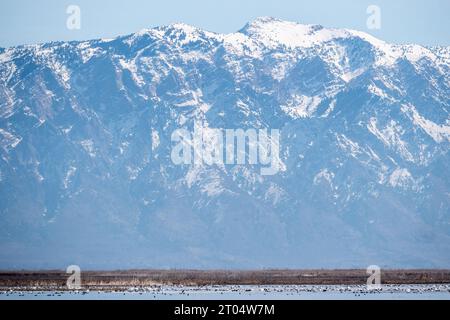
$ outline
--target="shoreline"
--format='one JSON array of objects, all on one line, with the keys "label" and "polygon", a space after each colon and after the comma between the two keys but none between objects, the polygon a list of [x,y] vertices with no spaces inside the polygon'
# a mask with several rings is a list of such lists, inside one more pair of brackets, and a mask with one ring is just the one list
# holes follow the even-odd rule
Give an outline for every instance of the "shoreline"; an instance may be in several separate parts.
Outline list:
[{"label": "shoreline", "polygon": [[[283,285],[366,285],[369,276],[364,269],[342,269],[330,270],[307,269],[303,270],[127,270],[105,271],[81,271],[81,280],[83,289],[99,290],[103,291],[112,290],[125,290],[129,288],[141,288],[163,286],[235,286],[254,285],[260,286]],[[71,274],[61,270],[34,270],[12,271],[0,270],[0,288],[27,290],[37,291],[42,290],[68,290],[67,281]],[[381,271],[381,282],[386,285],[423,284],[437,285],[442,284],[450,284],[450,269],[388,269]]]}]

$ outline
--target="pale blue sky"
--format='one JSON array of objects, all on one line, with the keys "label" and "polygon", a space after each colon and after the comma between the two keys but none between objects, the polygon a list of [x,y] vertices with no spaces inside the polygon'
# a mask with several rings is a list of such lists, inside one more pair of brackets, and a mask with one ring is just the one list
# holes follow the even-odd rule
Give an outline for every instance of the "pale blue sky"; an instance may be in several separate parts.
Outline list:
[{"label": "pale blue sky", "polygon": [[[227,33],[237,31],[247,22],[259,16],[272,16],[282,19],[306,23],[322,24],[327,27],[340,27],[356,29],[370,33],[379,38],[394,43],[417,43],[425,45],[450,45],[450,0],[313,0],[309,1],[295,0],[228,0],[224,1],[212,0],[125,0],[0,0],[0,46],[5,47],[16,45],[62,40],[78,40],[116,36],[130,33],[146,28],[178,22],[185,22],[211,31]],[[81,30],[67,30],[66,25],[66,9],[69,4],[79,5],[81,9]],[[378,5],[381,9],[381,30],[368,30],[366,26],[367,15],[366,10],[369,4]]]}]

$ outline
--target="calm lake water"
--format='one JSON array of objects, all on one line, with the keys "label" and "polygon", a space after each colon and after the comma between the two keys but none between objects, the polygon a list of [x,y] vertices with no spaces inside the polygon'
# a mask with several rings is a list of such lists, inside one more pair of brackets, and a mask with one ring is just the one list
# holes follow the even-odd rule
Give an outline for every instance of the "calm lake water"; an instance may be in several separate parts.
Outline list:
[{"label": "calm lake water", "polygon": [[0,290],[0,300],[41,299],[63,299],[67,300],[78,299],[101,299],[114,300],[131,299],[164,300],[171,299],[193,300],[197,299],[208,300],[235,300],[296,299],[328,299],[332,300],[341,299],[429,299],[450,300],[450,285],[383,285],[380,291],[368,291],[365,286],[316,285],[302,286],[276,285],[278,286],[205,286],[199,287],[191,286],[163,286],[144,288],[130,288],[126,291],[116,292],[82,290],[78,291],[20,291]]}]

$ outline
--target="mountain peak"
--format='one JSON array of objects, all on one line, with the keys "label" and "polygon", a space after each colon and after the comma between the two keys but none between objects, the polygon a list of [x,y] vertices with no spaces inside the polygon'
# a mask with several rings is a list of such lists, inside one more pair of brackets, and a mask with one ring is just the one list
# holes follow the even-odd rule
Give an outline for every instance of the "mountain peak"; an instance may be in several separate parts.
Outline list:
[{"label": "mountain peak", "polygon": [[258,17],[252,21],[247,24],[264,24],[276,22],[283,22],[283,20],[270,16],[260,16],[262,17]]},{"label": "mountain peak", "polygon": [[296,22],[286,21],[270,17],[260,17],[245,25],[239,32],[244,34],[257,41],[262,42],[265,46],[272,47],[280,45],[288,47],[309,47],[321,42],[328,41],[337,38],[347,37],[351,35],[346,29],[327,29],[320,25],[302,24]]},{"label": "mountain peak", "polygon": [[[282,20],[271,17],[259,17],[245,25],[238,33],[243,34],[262,46],[269,49],[273,49],[279,47],[292,48],[308,48],[321,45],[328,42],[337,41],[347,39],[357,39],[369,43],[389,61],[394,61],[405,53],[403,48],[404,46],[396,46],[385,42],[365,32],[350,29],[340,28],[326,28],[321,25],[315,24],[303,24],[296,22]],[[415,46],[415,57],[410,56],[415,60],[421,57],[430,54],[420,46]]]},{"label": "mountain peak", "polygon": [[162,27],[161,29],[168,30],[176,30],[183,31],[187,33],[189,33],[201,31],[200,29],[196,27],[185,23],[179,22],[175,22],[168,25]]}]

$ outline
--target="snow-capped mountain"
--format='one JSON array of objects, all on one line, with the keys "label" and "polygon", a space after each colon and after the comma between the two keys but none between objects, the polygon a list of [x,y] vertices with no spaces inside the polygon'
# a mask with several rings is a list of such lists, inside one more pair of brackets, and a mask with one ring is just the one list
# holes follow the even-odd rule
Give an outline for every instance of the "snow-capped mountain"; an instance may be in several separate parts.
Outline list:
[{"label": "snow-capped mountain", "polygon": [[[77,264],[84,268],[129,268],[174,267],[178,268],[365,267],[374,263],[382,267],[450,267],[450,47],[429,47],[388,44],[362,32],[260,18],[233,34],[216,34],[180,23],[146,30],[112,39],[20,46],[0,50],[0,268],[51,268]],[[261,175],[257,165],[175,165],[171,159],[171,134],[180,127],[191,131],[196,124],[204,128],[280,129],[280,172],[271,176]]]}]

